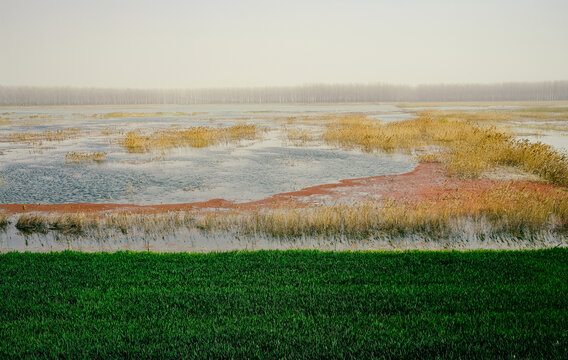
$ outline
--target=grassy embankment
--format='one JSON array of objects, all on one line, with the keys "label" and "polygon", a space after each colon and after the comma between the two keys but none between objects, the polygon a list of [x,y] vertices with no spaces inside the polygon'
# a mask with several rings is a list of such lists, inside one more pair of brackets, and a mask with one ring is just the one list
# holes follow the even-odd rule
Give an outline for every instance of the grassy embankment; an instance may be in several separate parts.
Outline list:
[{"label": "grassy embankment", "polygon": [[541,251],[472,252],[334,253],[311,251],[289,252],[242,252],[203,254],[171,254],[133,253],[91,254],[64,252],[47,254],[11,253],[0,256],[0,358],[113,358],[118,357],[145,358],[151,357],[184,358],[371,358],[566,358],[568,354],[568,285],[566,281],[568,249],[554,249]]}]

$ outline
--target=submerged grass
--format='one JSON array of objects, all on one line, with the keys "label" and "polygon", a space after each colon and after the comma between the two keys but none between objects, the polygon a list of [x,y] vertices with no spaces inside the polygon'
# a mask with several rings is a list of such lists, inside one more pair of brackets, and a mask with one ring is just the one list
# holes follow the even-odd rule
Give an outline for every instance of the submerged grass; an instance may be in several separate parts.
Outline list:
[{"label": "submerged grass", "polygon": [[568,186],[568,160],[565,155],[554,150],[551,146],[540,143],[530,143],[526,141],[519,141],[494,127],[482,127],[458,118],[448,117],[435,113],[421,113],[419,118],[394,123],[384,124],[360,116],[346,117],[328,124],[328,129],[323,135],[324,140],[331,144],[347,147],[357,147],[367,151],[381,150],[386,152],[423,150],[432,145],[445,149],[444,153],[427,156],[423,159],[443,162],[451,173],[463,177],[478,177],[481,173],[498,165],[515,166],[540,176],[553,184]]},{"label": "submerged grass", "polygon": [[364,252],[273,251],[194,254],[115,253],[93,254],[70,252],[44,254],[34,253],[10,253],[0,255],[0,357],[9,359],[24,358],[318,358],[531,358],[562,359],[568,357],[568,284],[566,280],[568,249],[536,251],[408,252],[398,253]]},{"label": "submerged grass", "polygon": [[205,147],[215,145],[221,143],[227,143],[236,142],[242,140],[252,140],[260,137],[260,131],[256,125],[248,125],[244,124],[224,128],[194,127],[186,129],[170,129],[157,131],[146,135],[139,131],[132,131],[127,133],[122,142],[127,151],[137,153],[148,152],[152,150],[164,150],[179,147]]}]

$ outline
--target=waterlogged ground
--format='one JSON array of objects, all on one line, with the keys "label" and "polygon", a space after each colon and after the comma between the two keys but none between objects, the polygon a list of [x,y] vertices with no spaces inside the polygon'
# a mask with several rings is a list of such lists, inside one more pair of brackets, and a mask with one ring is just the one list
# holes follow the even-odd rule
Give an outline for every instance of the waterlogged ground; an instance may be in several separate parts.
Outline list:
[{"label": "waterlogged ground", "polygon": [[[245,205],[257,200],[268,199],[300,198],[308,203],[329,204],[362,201],[372,198],[404,197],[434,178],[429,174],[404,177],[418,165],[414,157],[403,154],[368,153],[329,146],[319,140],[293,141],[286,136],[288,130],[306,130],[315,140],[325,130],[325,122],[343,115],[356,114],[388,123],[413,118],[421,110],[480,112],[495,111],[521,111],[529,105],[461,106],[328,105],[324,106],[270,105],[201,106],[21,108],[0,108],[0,204],[15,204],[26,211],[34,211],[31,204],[64,204],[81,203],[151,205],[188,203],[218,199]],[[270,239],[260,236],[243,238],[230,232],[205,234],[193,229],[178,229],[165,234],[127,233],[111,230],[67,235],[56,232],[23,234],[14,227],[18,216],[10,216],[11,225],[0,231],[0,251],[18,250],[43,251],[72,249],[90,251],[141,250],[166,251],[211,251],[249,249],[287,249],[292,248],[352,250],[366,249],[523,248],[565,246],[568,241],[544,233],[537,239],[494,238],[487,241],[465,233],[443,242],[434,242],[419,238],[351,240],[343,238]],[[260,130],[260,138],[202,148],[178,148],[138,153],[127,152],[120,142],[128,131],[138,130],[145,133],[163,129],[183,129],[197,126],[224,127],[254,123]],[[568,128],[566,119],[526,119],[496,123],[507,127],[519,138],[549,144],[559,151],[568,153]],[[73,153],[106,153],[105,161],[76,163],[66,161],[66,155]],[[61,139],[36,139],[24,135],[75,128]],[[386,178],[341,183],[337,188],[317,187],[323,184],[336,184],[343,180],[382,176]],[[298,191],[310,187],[310,191]]]},{"label": "waterlogged ground", "polygon": [[[297,190],[314,185],[336,182],[341,179],[356,178],[387,174],[397,174],[410,171],[417,165],[411,157],[402,155],[379,155],[331,148],[315,141],[294,147],[282,132],[289,128],[321,132],[323,122],[316,119],[330,114],[360,112],[374,116],[385,115],[387,119],[401,120],[413,116],[393,106],[384,105],[368,106],[323,106],[309,107],[287,106],[219,106],[112,108],[108,107],[51,109],[37,108],[6,110],[0,143],[2,182],[0,186],[0,201],[4,203],[37,203],[50,204],[75,202],[149,204],[194,202],[218,198],[241,202],[261,199],[273,194]],[[126,152],[119,142],[126,132],[134,130],[148,131],[199,126],[225,127],[239,124],[254,124],[262,129],[261,139],[205,148],[182,148],[138,154]],[[62,130],[68,128],[80,129],[77,133],[62,141],[13,141],[12,134],[33,133]],[[78,164],[65,162],[65,155],[74,152],[107,153],[105,161]],[[167,114],[147,117],[129,117],[128,113],[158,113]],[[107,114],[120,111],[121,116],[100,119],[100,114]],[[184,113],[184,115],[167,115],[170,113]]]}]

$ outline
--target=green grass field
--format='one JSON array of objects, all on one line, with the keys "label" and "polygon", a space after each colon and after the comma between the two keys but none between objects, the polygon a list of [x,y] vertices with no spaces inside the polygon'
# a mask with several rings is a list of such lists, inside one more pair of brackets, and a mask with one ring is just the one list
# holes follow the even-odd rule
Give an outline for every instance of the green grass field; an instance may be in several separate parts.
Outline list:
[{"label": "green grass field", "polygon": [[414,252],[366,252],[270,251],[197,254],[103,253],[93,254],[70,252],[45,254],[29,253],[11,253],[0,255],[0,358],[260,358],[538,358],[568,358],[568,249],[532,251]]}]

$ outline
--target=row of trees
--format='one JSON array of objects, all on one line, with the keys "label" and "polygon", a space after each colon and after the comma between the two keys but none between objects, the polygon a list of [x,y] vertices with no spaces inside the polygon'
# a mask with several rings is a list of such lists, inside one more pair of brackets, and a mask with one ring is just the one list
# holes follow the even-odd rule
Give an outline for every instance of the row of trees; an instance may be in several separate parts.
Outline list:
[{"label": "row of trees", "polygon": [[215,89],[113,89],[91,88],[0,86],[0,105],[32,106],[37,105],[111,105],[144,104],[248,104],[277,103],[331,103],[376,102],[491,101],[545,101],[568,100],[568,81],[552,81],[550,82],[529,82],[478,84],[438,84],[413,86],[388,84],[334,84],[330,85],[318,84],[290,87],[221,88]]}]

